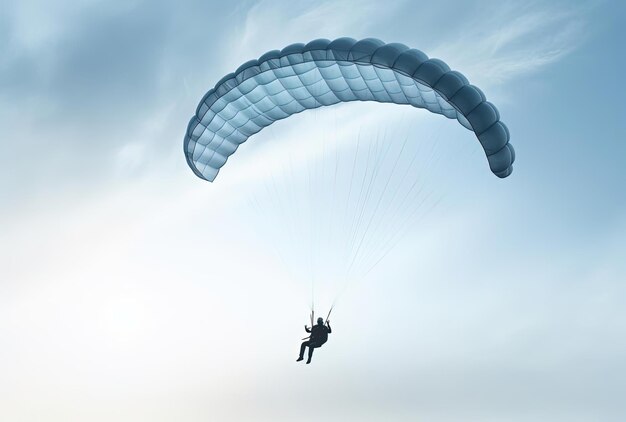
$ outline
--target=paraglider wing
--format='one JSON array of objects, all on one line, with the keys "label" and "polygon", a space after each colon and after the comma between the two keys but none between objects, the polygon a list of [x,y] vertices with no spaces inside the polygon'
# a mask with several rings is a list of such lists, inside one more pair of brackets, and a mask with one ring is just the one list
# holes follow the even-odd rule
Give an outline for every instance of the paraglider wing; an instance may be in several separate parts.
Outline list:
[{"label": "paraglider wing", "polygon": [[480,89],[470,84],[461,73],[452,70],[441,60],[428,58],[423,52],[397,43],[386,44],[378,39],[369,38],[359,41],[349,38],[341,38],[334,40],[318,39],[306,44],[293,44],[281,50],[270,51],[259,58],[245,63],[234,72],[225,76],[204,96],[188,126],[184,142],[184,151],[189,165],[196,175],[212,182],[231,154],[251,136],[274,122],[305,110],[351,101],[372,101],[410,105],[457,120],[462,125],[475,133],[485,152],[492,172],[502,179],[511,174],[515,157],[507,127],[501,122],[496,107],[488,102]]}]

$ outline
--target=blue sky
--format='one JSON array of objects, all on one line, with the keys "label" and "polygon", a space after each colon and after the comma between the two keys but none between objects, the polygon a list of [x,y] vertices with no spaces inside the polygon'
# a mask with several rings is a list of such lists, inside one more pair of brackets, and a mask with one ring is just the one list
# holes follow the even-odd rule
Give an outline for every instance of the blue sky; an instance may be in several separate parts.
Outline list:
[{"label": "blue sky", "polygon": [[[501,2],[323,1],[159,2],[89,2],[4,1],[0,18],[0,222],[0,419],[9,421],[208,420],[241,421],[335,420],[512,421],[623,421],[626,411],[620,392],[626,390],[626,259],[625,138],[622,78],[625,6],[612,1]],[[186,165],[181,145],[186,125],[202,95],[221,77],[249,59],[292,43],[339,36],[374,37],[415,47],[463,72],[499,109],[518,154],[513,175],[501,181],[492,175],[473,135],[453,121],[420,110],[376,104],[348,104],[294,116],[259,133],[228,162],[213,185],[196,178]],[[358,132],[364,145],[387,142],[397,151],[405,137],[418,160],[401,157],[400,164],[423,177],[426,209],[415,218],[397,201],[390,213],[373,220],[375,226],[400,230],[393,248],[367,276],[349,282],[337,275],[345,240],[328,229],[350,223],[351,208],[339,201],[346,184],[326,189],[327,169],[355,158]],[[325,309],[338,294],[331,339],[308,368],[294,363],[311,296],[311,279],[315,279],[318,306]],[[381,256],[382,230],[371,235],[363,261]],[[331,211],[326,204],[344,207],[341,218],[320,218]],[[304,189],[308,174],[317,172],[312,196]],[[313,397],[326,405],[317,415],[309,411]]]}]

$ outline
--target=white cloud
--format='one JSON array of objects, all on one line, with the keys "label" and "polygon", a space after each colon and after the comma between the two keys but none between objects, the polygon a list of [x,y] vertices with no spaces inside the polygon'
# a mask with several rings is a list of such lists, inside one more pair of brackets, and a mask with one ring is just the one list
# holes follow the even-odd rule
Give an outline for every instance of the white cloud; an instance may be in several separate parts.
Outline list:
[{"label": "white cloud", "polygon": [[552,5],[544,6],[538,3],[516,3],[506,2],[489,10],[483,10],[467,22],[456,29],[456,38],[451,38],[450,34],[442,34],[444,41],[431,52],[431,56],[440,57],[469,77],[471,81],[482,87],[488,87],[500,84],[536,71],[561,59],[581,44],[585,27],[583,16],[584,10],[581,6],[565,9]]},{"label": "white cloud", "polygon": [[224,51],[232,57],[229,61],[236,67],[245,61],[255,58],[272,49],[279,49],[296,42],[306,43],[317,38],[333,39],[344,36],[352,37],[357,39],[371,36],[370,29],[383,24],[393,17],[393,13],[406,2],[400,1],[392,4],[371,0],[359,1],[357,6],[352,2],[342,2],[327,0],[311,2],[305,1],[273,1],[261,0],[246,12],[242,23],[233,27],[233,33],[226,36],[228,46]]},{"label": "white cloud", "polygon": [[[521,209],[509,205],[513,215],[501,215],[489,206],[509,198],[489,180],[471,190],[471,198],[413,228],[370,278],[346,293],[335,313],[335,334],[309,367],[294,363],[309,296],[308,273],[291,279],[269,248],[278,239],[257,229],[249,216],[247,194],[265,183],[268,165],[279,166],[286,156],[301,166],[320,159],[319,137],[327,130],[346,150],[361,125],[382,126],[395,120],[399,110],[376,104],[352,104],[342,108],[296,116],[267,129],[245,145],[213,185],[193,177],[182,157],[177,119],[169,108],[159,109],[129,133],[127,146],[113,145],[112,165],[120,177],[75,192],[55,178],[46,183],[47,195],[34,200],[30,208],[11,206],[2,211],[0,241],[0,419],[30,421],[122,421],[357,420],[564,420],[624,420],[619,394],[623,389],[623,279],[624,225],[616,223],[614,233],[567,244],[544,245],[543,231],[525,213],[533,204],[531,196],[520,198]],[[563,12],[508,6],[487,19],[485,34],[469,23],[463,39],[431,52],[490,85],[528,74],[563,57],[580,34],[576,16]],[[231,33],[219,33],[233,53],[215,65],[227,71],[269,49],[322,36],[367,36],[372,24],[368,16],[391,10],[385,3],[310,2],[311,6],[289,9],[290,3],[261,2]],[[434,121],[441,122],[445,152],[476,146],[474,139],[455,123],[408,108],[409,119],[422,117],[419,134],[429,133]],[[327,406],[318,413],[309,413],[311,394],[317,394]],[[460,197],[464,186],[457,165],[452,159],[444,170],[455,174]],[[166,145],[171,137],[173,155],[150,154],[149,148]],[[84,160],[69,147],[60,153],[70,162]],[[42,40],[24,35],[24,42],[36,47]],[[51,37],[63,29],[52,25],[44,31]],[[468,142],[455,138],[462,131]]]}]

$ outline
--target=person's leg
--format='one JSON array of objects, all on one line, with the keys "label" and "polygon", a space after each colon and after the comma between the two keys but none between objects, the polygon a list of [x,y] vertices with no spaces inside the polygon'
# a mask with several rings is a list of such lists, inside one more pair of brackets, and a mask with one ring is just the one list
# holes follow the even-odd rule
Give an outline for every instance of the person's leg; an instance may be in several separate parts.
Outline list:
[{"label": "person's leg", "polygon": [[296,360],[299,361],[303,360],[303,356],[304,354],[305,348],[309,345],[310,341],[306,341],[302,343],[300,349],[299,358]]},{"label": "person's leg", "polygon": [[306,363],[309,364],[311,361],[313,353],[315,347],[313,345],[309,344],[309,349],[308,358]]}]

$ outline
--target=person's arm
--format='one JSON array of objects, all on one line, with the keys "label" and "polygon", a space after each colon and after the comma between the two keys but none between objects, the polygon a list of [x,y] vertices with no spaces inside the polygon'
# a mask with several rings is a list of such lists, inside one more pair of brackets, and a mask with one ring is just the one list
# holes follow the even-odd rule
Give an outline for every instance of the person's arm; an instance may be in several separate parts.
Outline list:
[{"label": "person's arm", "polygon": [[311,329],[306,325],[305,326],[305,330],[307,333],[311,333]]},{"label": "person's arm", "polygon": [[332,331],[329,321],[327,321],[328,332],[329,334],[333,332]]}]

